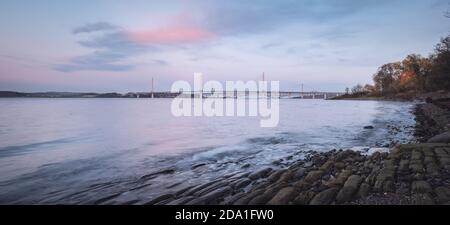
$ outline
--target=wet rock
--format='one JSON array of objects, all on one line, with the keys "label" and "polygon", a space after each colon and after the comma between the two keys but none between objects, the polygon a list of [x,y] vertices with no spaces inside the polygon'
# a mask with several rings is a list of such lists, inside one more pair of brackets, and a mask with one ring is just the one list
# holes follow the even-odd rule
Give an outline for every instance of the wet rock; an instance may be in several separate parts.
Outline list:
[{"label": "wet rock", "polygon": [[169,202],[165,205],[183,205],[192,200],[196,198],[192,196],[186,196],[188,197],[183,197]]},{"label": "wet rock", "polygon": [[329,160],[323,164],[319,169],[324,171],[328,171],[329,170],[333,167],[335,162],[333,160]]},{"label": "wet rock", "polygon": [[345,163],[341,162],[336,162],[335,165],[336,169],[340,170],[345,168]]},{"label": "wet rock", "polygon": [[309,191],[303,191],[305,192],[301,192],[294,200],[293,203],[297,205],[308,205],[311,200],[313,199],[316,194],[315,192]]},{"label": "wet rock", "polygon": [[298,180],[299,180],[305,176],[307,171],[305,168],[299,168],[295,173],[293,177],[293,179]]},{"label": "wet rock", "polygon": [[360,186],[358,193],[357,192],[358,197],[363,198],[367,197],[369,195],[370,189],[371,188],[369,184],[365,183],[362,183]]},{"label": "wet rock", "polygon": [[413,193],[427,193],[431,191],[432,190],[430,184],[428,182],[424,181],[414,181],[411,186],[411,189]]},{"label": "wet rock", "polygon": [[289,170],[287,171],[281,175],[278,181],[276,182],[285,183],[286,183],[290,181],[294,175],[294,172]]},{"label": "wet rock", "polygon": [[277,166],[280,165],[281,165],[282,161],[282,159],[277,159],[279,160],[274,160],[272,163],[272,164]]},{"label": "wet rock", "polygon": [[271,205],[286,205],[289,201],[293,201],[295,197],[298,193],[296,192],[295,188],[291,187],[286,187],[282,189],[266,204]]},{"label": "wet rock", "polygon": [[[204,184],[193,187],[183,193],[183,195],[192,195],[197,192],[216,183],[220,181],[219,180],[215,180]],[[178,193],[177,195],[179,195]]]},{"label": "wet rock", "polygon": [[450,143],[450,131],[448,131],[443,133],[442,133],[431,138],[426,142],[428,143]]},{"label": "wet rock", "polygon": [[264,193],[265,190],[261,189],[250,192],[244,195],[239,199],[234,202],[233,201],[233,205],[247,205],[251,200],[257,196],[258,196]]},{"label": "wet rock", "polygon": [[145,180],[153,179],[154,178],[158,176],[159,175],[170,174],[175,172],[175,169],[173,168],[167,168],[165,169],[142,176],[140,179]]},{"label": "wet rock", "polygon": [[206,165],[206,163],[199,163],[194,165],[190,168],[194,170],[195,169]]},{"label": "wet rock", "polygon": [[223,187],[229,185],[229,182],[226,180],[225,180],[213,184],[202,189],[194,193],[194,195],[199,196],[201,196],[207,194]]},{"label": "wet rock", "polygon": [[313,182],[316,181],[321,178],[324,173],[324,171],[320,170],[317,170],[309,172],[305,178],[305,181],[309,182]]},{"label": "wet rock", "polygon": [[277,181],[284,172],[286,172],[286,170],[284,169],[282,170],[280,170],[276,171],[269,176],[267,180],[272,183],[273,182]]},{"label": "wet rock", "polygon": [[351,200],[354,195],[358,189],[359,185],[362,181],[363,179],[358,175],[353,175],[348,178],[343,187],[339,192],[337,195],[336,200],[337,203],[343,203]]},{"label": "wet rock", "polygon": [[429,194],[415,194],[414,197],[416,206],[417,205],[434,205],[435,203],[434,201]]},{"label": "wet rock", "polygon": [[312,205],[328,205],[332,203],[333,202],[336,195],[339,190],[339,188],[335,187],[334,188],[330,188],[326,190],[321,192],[314,197],[309,204]]},{"label": "wet rock", "polygon": [[248,205],[266,205],[268,201],[270,201],[273,196],[265,195],[259,195],[261,196],[257,196],[249,201]]},{"label": "wet rock", "polygon": [[352,173],[352,171],[350,170],[343,170],[342,172],[337,175],[336,179],[335,179],[330,182],[329,182],[327,186],[342,186],[348,178]]},{"label": "wet rock", "polygon": [[272,168],[267,168],[263,169],[259,171],[253,173],[249,175],[249,178],[253,180],[259,179],[261,178],[265,178],[272,170]]},{"label": "wet rock", "polygon": [[227,194],[231,193],[233,190],[231,187],[227,186],[220,188],[213,191],[203,196],[201,196],[190,201],[185,204],[190,205],[198,205],[213,204],[217,204],[222,197]]},{"label": "wet rock", "polygon": [[387,193],[391,193],[395,192],[395,185],[393,181],[389,180],[383,183],[383,192]]},{"label": "wet rock", "polygon": [[239,189],[245,187],[251,183],[252,181],[248,178],[242,178],[232,183],[231,186],[235,189]]},{"label": "wet rock", "polygon": [[401,160],[399,163],[399,168],[398,166],[399,171],[405,172],[408,171],[409,164],[409,160]]},{"label": "wet rock", "polygon": [[173,198],[174,196],[174,195],[170,193],[168,194],[164,194],[155,198],[150,201],[146,203],[143,204],[145,205],[155,205],[157,203]]},{"label": "wet rock", "polygon": [[364,129],[374,129],[374,127],[372,126],[364,126]]},{"label": "wet rock", "polygon": [[441,204],[450,201],[450,189],[446,187],[442,186],[435,188],[434,191],[437,201]]}]

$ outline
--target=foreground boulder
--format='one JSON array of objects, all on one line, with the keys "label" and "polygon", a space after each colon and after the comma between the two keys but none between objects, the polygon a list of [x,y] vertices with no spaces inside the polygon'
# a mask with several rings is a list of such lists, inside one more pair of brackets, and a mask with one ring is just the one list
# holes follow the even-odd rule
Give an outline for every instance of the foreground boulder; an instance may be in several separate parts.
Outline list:
[{"label": "foreground boulder", "polygon": [[431,138],[426,142],[430,143],[450,143],[450,131],[448,131],[443,133],[442,133]]}]

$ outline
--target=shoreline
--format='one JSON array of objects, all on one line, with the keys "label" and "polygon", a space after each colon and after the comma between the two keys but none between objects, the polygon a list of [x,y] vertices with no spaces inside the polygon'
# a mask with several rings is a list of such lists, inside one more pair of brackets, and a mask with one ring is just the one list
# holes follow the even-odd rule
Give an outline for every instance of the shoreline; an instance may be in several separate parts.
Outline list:
[{"label": "shoreline", "polygon": [[417,104],[415,113],[417,119],[416,130],[416,135],[421,136],[420,143],[401,144],[386,150],[382,148],[370,150],[373,154],[351,150],[334,150],[327,152],[310,152],[303,160],[299,160],[282,169],[263,168],[253,173],[239,173],[227,175],[207,183],[197,185],[180,190],[175,193],[167,193],[153,199],[145,204],[170,205],[315,205],[340,205],[344,204],[369,205],[421,205],[450,204],[450,143],[424,143],[436,134],[449,130],[445,125],[450,122],[449,111],[450,107],[443,109],[441,105],[450,106],[450,101],[446,101],[442,104],[438,98],[434,103]]}]

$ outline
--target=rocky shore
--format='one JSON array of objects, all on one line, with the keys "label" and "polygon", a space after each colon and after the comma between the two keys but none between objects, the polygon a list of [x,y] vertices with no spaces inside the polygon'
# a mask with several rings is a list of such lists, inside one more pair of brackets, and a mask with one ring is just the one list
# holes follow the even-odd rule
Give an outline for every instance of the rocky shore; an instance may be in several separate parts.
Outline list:
[{"label": "rocky shore", "polygon": [[253,172],[231,174],[212,181],[208,183],[185,188],[176,192],[164,194],[151,200],[146,204],[191,205],[219,204],[230,205],[304,205],[355,204],[411,205],[450,204],[450,139],[448,134],[450,121],[450,99],[429,99],[423,104],[418,104],[415,112],[417,119],[416,132],[422,143],[404,144],[387,149],[369,149],[365,151],[337,150],[326,152],[309,152],[303,160],[297,161],[282,169],[276,170],[266,168]]}]

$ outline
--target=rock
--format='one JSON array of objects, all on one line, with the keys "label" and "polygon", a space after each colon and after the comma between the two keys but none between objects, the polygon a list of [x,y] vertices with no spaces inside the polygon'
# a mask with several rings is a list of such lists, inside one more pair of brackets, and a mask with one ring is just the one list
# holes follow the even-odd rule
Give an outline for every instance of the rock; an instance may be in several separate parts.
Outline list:
[{"label": "rock", "polygon": [[314,197],[316,193],[311,191],[305,191],[303,192],[302,192],[295,198],[293,203],[297,205],[308,205],[312,198],[314,198]]},{"label": "rock", "polygon": [[225,181],[218,182],[209,186],[208,186],[203,189],[199,190],[199,191],[194,193],[194,195],[199,196],[205,195],[216,190],[229,185],[228,181],[227,180],[223,180]]},{"label": "rock", "polygon": [[147,180],[152,179],[158,176],[159,175],[170,174],[175,172],[175,169],[173,168],[167,168],[165,169],[159,170],[159,171],[148,174],[145,175],[140,178],[140,179]]},{"label": "rock", "polygon": [[272,163],[272,164],[277,166],[280,165],[281,165],[282,161],[282,159],[277,159],[279,160],[274,160]]},{"label": "rock", "polygon": [[261,196],[257,196],[249,201],[248,205],[266,205],[269,200],[270,202],[270,199],[274,196],[263,195],[259,195]]},{"label": "rock", "polygon": [[203,196],[201,196],[190,201],[185,204],[190,205],[200,205],[217,204],[221,198],[222,197],[227,194],[231,193],[233,190],[231,187],[227,186],[220,188],[213,191]]},{"label": "rock", "polygon": [[387,182],[386,180],[383,184],[383,192],[387,193],[391,193],[395,192],[395,186],[393,181],[389,180]]},{"label": "rock", "polygon": [[320,170],[317,170],[309,172],[305,179],[305,181],[309,182],[313,182],[316,181],[321,178],[324,173],[324,171]]},{"label": "rock", "polygon": [[291,187],[286,187],[282,189],[266,204],[271,205],[285,205],[289,202],[294,200],[294,198],[297,194],[295,188]]},{"label": "rock", "polygon": [[164,194],[160,196],[159,196],[144,204],[145,205],[154,205],[158,203],[169,199],[174,197],[174,195],[172,194]]},{"label": "rock", "polygon": [[194,165],[190,168],[194,170],[195,169],[199,167],[205,166],[207,164],[205,163],[199,163]]},{"label": "rock", "polygon": [[192,196],[187,196],[189,197],[183,197],[172,201],[167,203],[166,205],[183,205],[192,200],[196,198]]},{"label": "rock", "polygon": [[283,173],[286,172],[286,169],[282,169],[284,170],[279,170],[273,173],[269,176],[267,180],[272,183],[278,180]]},{"label": "rock", "polygon": [[428,143],[450,143],[450,131],[448,131],[443,133],[442,133],[431,138],[426,142]]},{"label": "rock", "polygon": [[251,183],[252,181],[248,178],[243,178],[241,179],[240,179],[232,183],[231,186],[235,188],[235,189],[239,189],[245,187]]},{"label": "rock", "polygon": [[399,167],[398,169],[403,172],[404,172],[408,171],[409,163],[409,161],[407,160],[401,160],[399,163]]},{"label": "rock", "polygon": [[370,191],[370,185],[366,183],[362,183],[360,186],[358,193],[357,192],[358,197],[363,198],[367,197]]},{"label": "rock", "polygon": [[294,175],[293,171],[287,170],[289,171],[287,171],[281,175],[277,182],[284,183],[285,183],[289,182]]},{"label": "rock", "polygon": [[435,187],[434,191],[437,201],[441,204],[450,201],[450,189],[446,187],[441,186],[436,188]]},{"label": "rock", "polygon": [[429,194],[415,194],[414,197],[416,206],[417,205],[434,205],[435,203],[434,201]]},{"label": "rock", "polygon": [[253,180],[259,179],[261,178],[265,178],[272,170],[272,168],[267,168],[263,169],[259,171],[253,173],[249,175],[249,178]]},{"label": "rock", "polygon": [[363,179],[358,175],[353,175],[348,178],[343,187],[339,192],[337,195],[336,200],[337,203],[342,203],[350,201],[358,189],[359,185],[362,181]]},{"label": "rock", "polygon": [[331,160],[329,160],[322,165],[319,169],[325,171],[326,171],[330,170],[333,166],[335,162],[334,161],[330,159]]},{"label": "rock", "polygon": [[340,186],[344,184],[347,179],[352,173],[352,171],[350,170],[343,170],[342,172],[338,174],[337,178],[329,182],[328,186]]},{"label": "rock", "polygon": [[299,180],[305,176],[307,171],[305,168],[299,168],[295,173],[293,177],[293,179],[298,180]]},{"label": "rock", "polygon": [[249,193],[245,194],[239,199],[233,202],[233,205],[247,205],[251,200],[257,196],[258,196],[264,193],[264,189],[259,189],[257,190],[252,191]]},{"label": "rock", "polygon": [[341,162],[336,162],[335,165],[336,169],[340,170],[345,168],[345,163]]},{"label": "rock", "polygon": [[432,190],[430,184],[428,182],[424,181],[414,181],[411,186],[411,189],[413,193],[427,193],[431,191]]},{"label": "rock", "polygon": [[309,204],[312,205],[328,205],[332,203],[333,202],[336,195],[339,190],[339,188],[335,187],[334,188],[330,188],[326,190],[321,192],[314,197]]},{"label": "rock", "polygon": [[302,165],[306,168],[309,168],[313,166],[313,162],[309,161],[303,164],[305,165]]},{"label": "rock", "polygon": [[374,129],[374,127],[372,126],[364,126],[364,129]]}]

